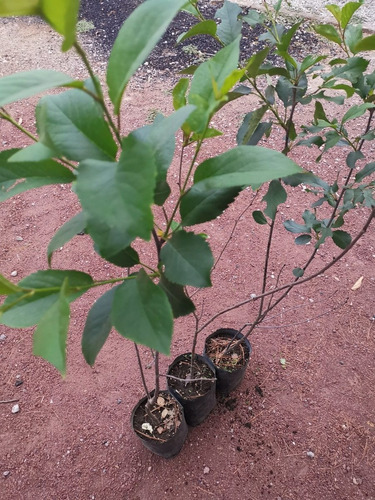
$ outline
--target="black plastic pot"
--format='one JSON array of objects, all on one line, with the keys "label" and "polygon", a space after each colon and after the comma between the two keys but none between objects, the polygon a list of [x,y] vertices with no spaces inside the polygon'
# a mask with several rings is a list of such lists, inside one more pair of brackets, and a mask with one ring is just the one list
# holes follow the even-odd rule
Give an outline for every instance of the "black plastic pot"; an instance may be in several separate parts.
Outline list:
[{"label": "black plastic pot", "polygon": [[[169,378],[167,376],[167,386],[172,395],[180,402],[184,409],[186,421],[189,426],[196,426],[203,422],[208,415],[216,405],[216,390],[215,369],[212,363],[203,356],[196,354],[196,360],[207,367],[212,375],[213,380],[207,392],[201,395],[196,395],[192,394],[191,396],[182,395],[178,390],[179,389],[170,385],[174,382]],[[186,360],[190,364],[191,352],[177,357],[169,367],[168,371],[168,375],[171,375],[172,368],[182,361]]]},{"label": "black plastic pot", "polygon": [[[244,378],[252,349],[249,341],[240,333],[236,329],[224,328],[217,330],[206,338],[204,350],[203,354],[205,358],[210,360],[211,363],[215,366],[217,382],[216,386],[217,394],[226,396],[237,387],[238,387]],[[228,344],[235,338],[234,342],[243,338],[243,344],[245,348],[245,364],[238,368],[234,368],[229,371],[214,364],[216,363],[206,354],[206,347],[211,338],[228,338]]]},{"label": "black plastic pot", "polygon": [[[164,458],[171,458],[177,455],[180,451],[186,439],[188,432],[188,427],[185,419],[183,407],[181,405],[177,400],[175,401],[179,409],[180,424],[175,434],[167,441],[162,441],[156,436],[149,437],[141,435],[134,430],[134,417],[138,409],[145,405],[147,401],[147,397],[143,397],[133,409],[131,417],[131,423],[133,430],[144,446],[155,454],[156,454]],[[160,396],[171,395],[168,391],[160,391]]]}]

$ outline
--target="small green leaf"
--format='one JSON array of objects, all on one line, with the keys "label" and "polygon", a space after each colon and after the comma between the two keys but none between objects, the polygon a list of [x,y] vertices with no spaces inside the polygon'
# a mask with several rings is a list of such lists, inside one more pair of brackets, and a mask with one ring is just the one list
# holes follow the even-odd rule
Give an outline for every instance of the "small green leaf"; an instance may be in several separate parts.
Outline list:
[{"label": "small green leaf", "polygon": [[254,78],[259,75],[257,74],[259,73],[259,69],[269,53],[271,49],[270,47],[265,47],[265,48],[254,54],[251,57],[248,61],[246,65],[246,72],[249,77]]},{"label": "small green leaf", "polygon": [[245,21],[252,27],[254,27],[259,24],[263,23],[265,19],[265,15],[260,13],[257,11],[253,9],[249,9],[248,13],[244,16],[241,18]]},{"label": "small green leaf", "polygon": [[175,110],[177,110],[182,107],[186,105],[187,102],[186,97],[186,93],[188,89],[190,81],[188,78],[181,78],[177,84],[175,86],[172,93],[173,97],[173,106]]},{"label": "small green leaf", "polygon": [[360,105],[353,105],[345,114],[342,119],[342,124],[346,123],[347,121],[355,119],[365,114],[368,109],[371,109],[375,107],[375,104],[371,103],[364,103]]},{"label": "small green leaf", "polygon": [[345,41],[347,45],[353,54],[356,54],[355,46],[362,40],[363,36],[363,32],[361,24],[355,25],[350,24],[347,28],[345,32]]},{"label": "small green leaf", "polygon": [[348,246],[349,246],[352,240],[350,234],[344,231],[340,230],[333,231],[332,238],[332,239],[337,246],[342,249],[344,249]]},{"label": "small green leaf", "polygon": [[304,274],[304,270],[301,268],[298,267],[293,269],[293,275],[297,278],[302,277]]},{"label": "small green leaf", "polygon": [[112,327],[112,322],[111,318],[112,306],[115,292],[119,288],[117,286],[104,293],[100,298],[98,298],[91,308],[87,316],[81,343],[83,355],[87,363],[92,366],[95,362],[97,356],[102,348],[108,337]]},{"label": "small green leaf", "polygon": [[83,213],[81,212],[66,222],[55,234],[49,243],[47,251],[48,261],[49,267],[51,264],[52,254],[58,249],[62,247],[76,235],[84,230],[86,226],[86,219]]},{"label": "small green leaf", "polygon": [[341,13],[341,9],[338,5],[330,4],[328,5],[326,5],[325,8],[330,11],[340,25],[341,25],[341,20],[342,16]]},{"label": "small green leaf", "polygon": [[367,164],[366,163],[365,167],[356,174],[355,179],[356,182],[360,182],[366,177],[370,175],[375,172],[375,162],[372,162]]},{"label": "small green leaf", "polygon": [[273,180],[270,184],[268,190],[266,194],[261,201],[266,201],[267,206],[264,212],[271,220],[274,220],[277,212],[278,206],[283,203],[287,200],[287,194],[280,181],[278,180]]},{"label": "small green leaf", "polygon": [[9,160],[9,162],[37,162],[50,159],[59,155],[53,150],[49,148],[40,142],[36,142],[31,145],[24,148],[15,153]]},{"label": "small green leaf", "polygon": [[24,71],[0,78],[0,107],[38,94],[44,91],[58,87],[65,86],[72,82],[72,78],[69,76],[63,73],[51,70],[33,70],[31,71]]},{"label": "small green leaf", "polygon": [[95,244],[94,248],[99,254],[99,255],[116,266],[126,268],[130,268],[136,265],[140,262],[138,253],[131,247],[129,246],[125,248],[117,253],[113,255],[107,255],[99,250]]},{"label": "small green leaf", "polygon": [[346,161],[347,166],[351,169],[355,168],[356,164],[357,161],[364,158],[364,154],[362,152],[358,150],[359,151],[354,151],[350,152],[347,156]]},{"label": "small green leaf", "polygon": [[312,236],[308,234],[304,234],[299,236],[295,239],[295,243],[298,245],[305,245],[311,242]]},{"label": "small green leaf", "polygon": [[254,211],[253,210],[252,216],[256,223],[262,225],[268,224],[268,222],[262,211],[258,210]]},{"label": "small green leaf", "polygon": [[207,287],[211,286],[210,274],[214,261],[210,248],[207,242],[198,235],[181,230],[173,234],[170,240],[162,247],[160,255],[161,262],[165,267],[165,275],[170,282],[182,285],[190,285],[196,287]]},{"label": "small green leaf", "polygon": [[241,9],[238,5],[227,0],[225,0],[222,8],[218,9],[215,14],[215,18],[221,19],[221,22],[217,28],[217,34],[218,38],[222,41],[224,45],[227,45],[234,41],[241,33],[242,23],[238,18],[240,13],[241,13]]},{"label": "small green leaf", "polygon": [[19,287],[8,280],[2,275],[0,273],[0,295],[8,295],[19,292],[21,290]]},{"label": "small green leaf", "polygon": [[166,275],[162,274],[159,282],[159,286],[163,289],[167,296],[173,311],[173,317],[176,318],[190,314],[195,310],[195,305],[186,294],[184,290],[183,286],[171,282],[164,276]]},{"label": "small green leaf", "polygon": [[352,18],[354,13],[363,5],[363,0],[362,0],[358,2],[356,2],[352,1],[348,2],[342,7],[341,12],[341,26],[344,31]]},{"label": "small green leaf", "polygon": [[236,139],[238,145],[248,145],[252,138],[260,122],[267,110],[269,106],[265,105],[257,109],[246,114],[244,118],[243,122],[238,131]]},{"label": "small green leaf", "polygon": [[148,56],[157,43],[180,8],[186,4],[186,0],[147,0],[138,6],[125,21],[119,33],[112,49],[108,63],[107,72],[107,81],[109,89],[109,95],[114,107],[115,114],[119,113],[123,93],[131,77]]},{"label": "small green leaf", "polygon": [[180,43],[185,40],[198,35],[209,35],[214,37],[216,35],[217,27],[215,20],[206,20],[200,22],[196,24],[188,31],[180,35],[177,40],[177,43]]},{"label": "small green leaf", "polygon": [[40,356],[58,369],[63,377],[66,373],[66,343],[69,324],[70,309],[66,294],[68,278],[66,278],[62,286],[57,299],[45,313],[39,321],[33,337],[33,355]]},{"label": "small green leaf", "polygon": [[286,230],[293,233],[299,233],[310,232],[310,228],[306,225],[302,225],[297,223],[292,220],[288,220],[283,223],[283,224]]},{"label": "small green leaf", "polygon": [[113,302],[112,311],[112,322],[114,326],[121,335],[143,345],[167,355],[169,355],[173,329],[173,318],[172,309],[168,300],[167,296],[163,290],[152,282],[143,269],[141,269],[135,278],[127,280],[116,289]]}]

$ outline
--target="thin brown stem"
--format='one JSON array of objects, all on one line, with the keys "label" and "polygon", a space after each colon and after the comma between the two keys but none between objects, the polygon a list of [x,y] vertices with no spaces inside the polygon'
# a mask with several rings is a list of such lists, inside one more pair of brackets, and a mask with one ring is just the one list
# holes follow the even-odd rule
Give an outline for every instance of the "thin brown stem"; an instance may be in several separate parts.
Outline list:
[{"label": "thin brown stem", "polygon": [[150,393],[147,386],[145,377],[143,369],[140,355],[139,351],[138,346],[135,342],[134,345],[136,352],[138,364],[141,376],[143,386],[148,400],[150,400]]}]

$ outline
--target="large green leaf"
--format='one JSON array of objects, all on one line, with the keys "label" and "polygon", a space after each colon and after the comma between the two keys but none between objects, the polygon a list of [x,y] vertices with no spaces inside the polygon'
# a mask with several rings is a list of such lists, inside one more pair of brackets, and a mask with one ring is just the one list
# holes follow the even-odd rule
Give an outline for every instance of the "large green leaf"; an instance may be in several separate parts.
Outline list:
[{"label": "large green leaf", "polygon": [[76,271],[50,270],[39,271],[30,275],[19,282],[18,286],[31,291],[29,292],[25,291],[13,294],[7,297],[0,309],[0,313],[4,311],[0,319],[1,323],[14,328],[22,328],[32,326],[38,323],[46,312],[52,307],[55,302],[59,300],[60,292],[65,280],[68,281],[66,292],[67,297],[69,301],[75,300],[89,289],[93,282],[92,278],[88,274]]},{"label": "large green leaf", "polygon": [[211,286],[210,274],[214,261],[209,245],[202,237],[191,232],[186,232],[181,230],[174,233],[161,250],[160,257],[161,262],[165,267],[165,275],[169,281],[182,285],[189,285],[197,287],[206,287]]},{"label": "large green leaf", "polygon": [[159,283],[159,287],[161,287],[166,294],[172,308],[173,313],[173,317],[176,318],[190,314],[195,310],[194,304],[186,294],[184,290],[183,286],[171,282],[164,276],[166,275],[162,274]]},{"label": "large green leaf", "polygon": [[357,53],[363,51],[370,51],[375,50],[375,34],[364,38],[357,43],[354,47],[354,51]]},{"label": "large green leaf", "polygon": [[74,181],[75,177],[73,173],[67,168],[52,160],[47,160],[35,163],[31,162],[18,162],[6,161],[9,155],[7,151],[0,152],[0,201],[3,201],[11,197],[24,191],[45,185],[67,183]]},{"label": "large green leaf", "polygon": [[145,345],[164,354],[169,355],[171,342],[173,331],[173,318],[172,309],[164,291],[152,282],[143,269],[141,269],[135,278],[126,281],[116,289],[112,310],[112,321],[114,326],[121,335],[132,340],[137,343]]},{"label": "large green leaf", "polygon": [[87,363],[93,365],[97,356],[108,337],[112,327],[111,312],[115,292],[118,287],[114,287],[102,295],[93,305],[88,313],[82,337],[81,345],[83,354]]},{"label": "large green leaf", "polygon": [[70,49],[76,40],[76,27],[80,2],[79,0],[41,0],[40,2],[41,12],[48,23],[59,33],[64,37],[64,41],[62,45],[62,50],[65,51]]},{"label": "large green leaf", "polygon": [[359,1],[361,2],[354,2],[352,1],[348,2],[342,7],[341,12],[341,26],[345,31],[345,29],[352,18],[354,13],[363,5],[363,0]]},{"label": "large green leaf", "polygon": [[339,34],[334,26],[329,24],[319,24],[321,25],[316,25],[313,27],[316,32],[327,39],[336,43],[339,44],[341,43],[341,39]]},{"label": "large green leaf", "polygon": [[195,186],[188,191],[182,199],[180,206],[181,222],[183,226],[189,226],[215,219],[218,216],[232,203],[238,194],[240,190],[238,187],[233,188],[215,189],[209,190],[205,189],[204,186]]},{"label": "large green leaf", "polygon": [[58,249],[62,247],[76,235],[84,230],[86,226],[86,219],[85,215],[81,212],[66,222],[55,234],[51,240],[48,246],[47,253],[49,266],[51,264],[52,254]]},{"label": "large green leaf", "polygon": [[123,151],[118,163],[93,160],[87,160],[80,164],[76,190],[87,218],[87,229],[102,253],[109,256],[116,254],[131,244],[137,236],[148,241],[153,227],[153,217],[151,209],[155,187],[156,169],[153,151],[148,145],[132,135],[123,140]]},{"label": "large green leaf", "polygon": [[34,70],[30,71],[21,72],[0,78],[0,107],[28,97],[36,95],[44,91],[57,87],[68,85],[72,82],[72,78],[69,76],[63,73],[51,70]]},{"label": "large green leaf", "polygon": [[58,369],[64,377],[66,373],[66,343],[69,324],[69,320],[70,312],[69,303],[66,296],[67,280],[66,279],[56,300],[41,318],[34,333],[33,340],[33,355],[40,356],[49,362]]},{"label": "large green leaf", "polygon": [[217,29],[217,23],[213,20],[206,20],[200,22],[196,24],[187,32],[181,34],[177,39],[177,43],[180,43],[185,40],[198,35],[206,35],[215,36]]},{"label": "large green leaf", "polygon": [[276,151],[256,146],[239,146],[219,155],[205,161],[197,167],[194,178],[195,185],[190,190],[201,189],[211,190],[234,187],[257,186],[265,182],[280,178],[296,173],[303,173],[303,169],[286,156]]},{"label": "large green leaf", "polygon": [[218,38],[222,41],[224,45],[227,45],[234,41],[241,33],[242,23],[238,18],[241,12],[241,8],[235,3],[225,0],[223,7],[217,10],[215,14],[215,18],[220,18],[221,22],[217,29],[217,34]]},{"label": "large green leaf", "polygon": [[186,2],[186,0],[147,0],[138,7],[131,14],[124,23],[115,42],[109,59],[107,71],[107,81],[109,89],[109,94],[115,109],[115,113],[118,115],[123,93],[131,77],[148,56],[159,40],[178,11]]},{"label": "large green leaf", "polygon": [[[57,95],[43,97],[39,102],[36,109],[37,125],[40,141],[48,147],[69,159],[78,162],[90,158],[98,160],[111,160],[116,158],[117,147],[107,123],[103,115],[103,111],[99,104],[90,96],[81,90],[73,89]],[[90,90],[95,91],[90,81],[85,84]]]}]

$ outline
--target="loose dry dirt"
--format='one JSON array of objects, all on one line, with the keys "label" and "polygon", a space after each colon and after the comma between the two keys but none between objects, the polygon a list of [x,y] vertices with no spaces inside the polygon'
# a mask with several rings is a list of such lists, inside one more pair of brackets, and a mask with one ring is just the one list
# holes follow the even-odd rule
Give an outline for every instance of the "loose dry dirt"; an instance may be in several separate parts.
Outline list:
[{"label": "loose dry dirt", "polygon": [[[315,281],[294,289],[286,300],[251,338],[253,351],[246,377],[238,391],[219,403],[205,422],[191,431],[180,454],[169,462],[149,453],[138,441],[129,427],[130,411],[143,395],[132,344],[113,332],[100,355],[93,370],[85,364],[79,348],[85,316],[95,298],[95,292],[87,293],[73,305],[69,341],[67,380],[62,380],[53,368],[31,354],[32,330],[18,331],[0,326],[0,497],[5,500],[45,498],[131,500],[190,498],[224,500],[330,500],[375,499],[375,322],[375,236],[373,226],[351,254]],[[250,211],[261,204],[259,200],[239,218],[254,196],[247,189],[220,219],[203,225],[216,258],[224,247],[229,232],[234,228],[233,237],[216,267],[212,289],[195,294],[202,323],[219,310],[259,291],[267,230],[253,223]],[[79,209],[75,196],[68,187],[59,185],[20,195],[2,204],[0,258],[2,273],[15,281],[40,268],[47,268],[46,248],[54,232]],[[53,67],[81,77],[86,76],[83,67],[73,55],[59,55],[59,42],[47,27],[26,21],[1,23],[1,74],[37,67]],[[135,77],[126,97],[126,131],[141,125],[157,110],[170,113],[173,79],[146,67]],[[100,279],[122,271],[100,261],[85,236],[77,236],[54,257],[53,266],[83,270]],[[281,282],[290,282],[292,268],[304,262],[312,249],[293,245],[293,236],[279,228],[271,254],[270,283],[274,283],[283,264]],[[235,145],[235,133],[244,115],[255,103],[248,98],[224,108],[215,119],[215,126],[225,132],[224,136],[206,144],[203,155],[215,154]],[[345,173],[345,152],[329,155],[316,167],[312,150],[299,149],[295,157],[301,165],[334,178],[339,168],[341,178]],[[257,303],[228,313],[211,324],[200,336],[198,350],[202,350],[204,337],[219,327],[238,327],[253,317]],[[189,351],[195,321],[185,318],[177,322],[173,342],[173,356]],[[7,108],[27,128],[34,129],[33,99]],[[299,216],[306,196],[298,189],[281,210],[281,220]],[[5,123],[0,123],[1,149],[27,144]],[[339,252],[331,244],[325,244],[317,259],[317,269]],[[367,215],[360,210],[348,224],[354,234]],[[96,52],[95,66],[104,80],[104,63]],[[362,287],[352,292],[351,287],[363,275]],[[282,137],[276,134],[271,147],[280,147]],[[14,402],[4,403],[16,399],[21,411],[12,414]],[[163,374],[172,359],[162,359]],[[145,364],[151,360],[145,351]],[[172,168],[171,184],[176,175]]]}]

